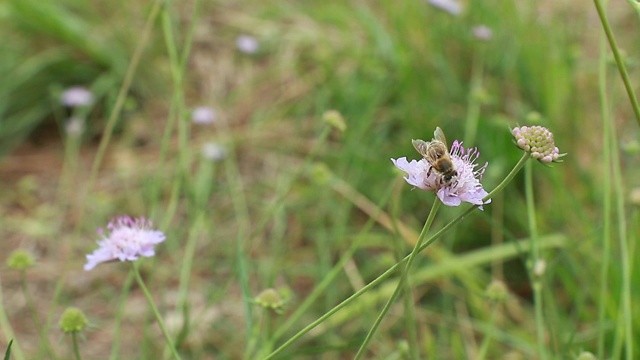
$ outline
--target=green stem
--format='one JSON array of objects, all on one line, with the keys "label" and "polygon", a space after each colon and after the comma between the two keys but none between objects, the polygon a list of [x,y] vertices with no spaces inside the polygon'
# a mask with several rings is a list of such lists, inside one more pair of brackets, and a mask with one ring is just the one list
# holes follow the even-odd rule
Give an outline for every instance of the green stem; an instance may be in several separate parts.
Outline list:
[{"label": "green stem", "polygon": [[75,331],[71,333],[72,337],[73,349],[75,356],[76,360],[81,360],[77,338],[77,334]]},{"label": "green stem", "polygon": [[[494,331],[490,331],[484,338],[479,350],[477,360],[483,360],[485,359],[492,341]],[[499,307],[499,303],[495,301],[491,314],[491,319],[490,324],[492,325],[491,328],[495,328],[496,317],[497,317]]]},{"label": "green stem", "polygon": [[[363,356],[366,349],[375,332],[393,304],[407,281],[409,271],[416,256],[432,224],[441,203],[441,201],[436,197],[430,212],[417,241],[412,251],[409,256],[405,266],[401,274],[400,279],[392,295],[387,302],[368,333],[360,347],[354,359],[359,359]],[[410,296],[409,292],[406,296]]]},{"label": "green stem", "polygon": [[541,274],[536,274],[535,268],[540,258],[538,239],[538,235],[535,212],[535,205],[533,187],[533,174],[532,163],[528,162],[525,168],[525,192],[528,220],[530,235],[530,262],[528,267],[531,284],[533,290],[537,337],[539,355],[542,360],[547,359],[547,354],[545,346],[544,323],[542,301],[542,292]]},{"label": "green stem", "polygon": [[2,289],[2,285],[0,282],[0,328],[5,337],[6,342],[8,343],[13,340],[11,351],[14,356],[16,360],[24,360],[25,358],[24,354],[18,342],[15,341],[16,337],[4,307]]},{"label": "green stem", "polygon": [[271,342],[275,342],[304,315],[311,306],[326,290],[337,276],[342,272],[345,265],[353,255],[367,237],[371,229],[376,222],[377,217],[384,207],[390,196],[392,188],[383,195],[382,199],[376,208],[377,212],[371,216],[349,248],[341,257],[331,270],[325,275],[320,283],[306,299],[286,321],[286,322],[279,326],[272,337]]},{"label": "green stem", "polygon": [[[126,97],[132,83],[138,65],[142,57],[143,51],[149,40],[151,32],[157,16],[161,8],[163,0],[156,0],[153,5],[140,35],[138,43],[133,54],[117,96],[116,101],[107,121],[96,155],[93,162],[87,183],[86,192],[90,193],[98,174],[98,172],[103,160],[117,121],[125,103]],[[81,218],[85,213],[84,208],[87,202],[83,202],[78,214],[77,225],[76,229],[79,229],[82,223]]]},{"label": "green stem", "polygon": [[44,346],[45,350],[51,358],[56,359],[56,357],[51,346],[47,335],[42,324],[39,319],[35,304],[28,289],[28,285],[26,279],[26,274],[25,270],[21,270],[20,273],[22,291],[23,291],[27,305],[31,314],[35,329],[39,335],[40,339],[39,347]]},{"label": "green stem", "polygon": [[632,106],[638,124],[640,127],[640,106],[630,81],[628,73],[619,50],[605,12],[600,0],[594,0],[595,5],[601,22],[608,41],[614,56],[619,71]]},{"label": "green stem", "polygon": [[602,127],[603,159],[603,206],[602,210],[603,222],[602,251],[602,259],[600,275],[600,291],[598,303],[598,359],[605,359],[605,339],[607,304],[607,300],[610,293],[608,281],[611,252],[611,216],[612,202],[611,171],[612,167],[611,150],[611,143],[609,109],[606,86],[607,80],[606,43],[604,36],[600,35],[600,42],[599,67],[599,94],[601,105]]},{"label": "green stem", "polygon": [[132,261],[132,268],[137,282],[145,295],[158,323],[170,349],[175,359],[181,359],[178,353],[168,332],[165,327],[164,323],[156,307],[152,297],[147,288],[138,270],[137,263]]},{"label": "green stem", "polygon": [[[410,255],[408,255],[387,270],[348,298],[344,300],[315,321],[305,327],[297,333],[266,357],[265,360],[272,359],[293,343],[337,312],[383,281],[390,276],[403,264],[407,261]],[[503,190],[522,168],[531,155],[527,152],[524,152],[521,158],[511,171],[500,184],[483,199],[485,201],[490,199],[497,193]],[[455,225],[472,212],[479,208],[476,206],[471,206],[464,212],[446,225],[419,247],[418,252],[423,250],[449,230]]]}]

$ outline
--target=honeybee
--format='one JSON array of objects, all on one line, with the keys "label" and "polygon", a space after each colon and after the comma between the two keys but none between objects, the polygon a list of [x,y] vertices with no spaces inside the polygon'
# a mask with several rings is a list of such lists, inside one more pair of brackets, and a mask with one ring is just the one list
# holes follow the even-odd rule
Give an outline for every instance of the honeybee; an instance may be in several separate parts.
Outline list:
[{"label": "honeybee", "polygon": [[424,157],[431,166],[427,173],[427,177],[430,176],[432,171],[435,171],[440,177],[441,184],[449,185],[457,179],[458,173],[448,151],[448,147],[445,136],[440,127],[436,127],[433,140],[428,142],[421,140],[412,140],[413,145],[418,152]]}]

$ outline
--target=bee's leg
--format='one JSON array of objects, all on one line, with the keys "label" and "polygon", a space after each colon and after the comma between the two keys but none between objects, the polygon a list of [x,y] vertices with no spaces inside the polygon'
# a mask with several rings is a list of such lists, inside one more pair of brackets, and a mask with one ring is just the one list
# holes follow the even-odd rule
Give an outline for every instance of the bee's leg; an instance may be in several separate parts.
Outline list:
[{"label": "bee's leg", "polygon": [[430,166],[427,172],[427,178],[430,177],[430,176],[432,172],[433,168],[434,167]]}]

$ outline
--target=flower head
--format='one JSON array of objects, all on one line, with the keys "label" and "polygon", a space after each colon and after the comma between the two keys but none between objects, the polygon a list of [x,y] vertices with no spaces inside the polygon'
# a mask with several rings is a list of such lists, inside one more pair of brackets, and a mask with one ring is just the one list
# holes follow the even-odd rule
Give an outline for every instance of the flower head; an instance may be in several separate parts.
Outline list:
[{"label": "flower head", "polygon": [[260,46],[258,41],[254,37],[247,35],[239,35],[236,40],[236,46],[240,52],[247,54],[254,54],[258,52]]},{"label": "flower head", "polygon": [[205,106],[200,106],[195,108],[192,112],[192,119],[193,123],[201,125],[210,124],[214,123],[217,117],[216,111],[209,107]]},{"label": "flower head", "polygon": [[67,89],[62,93],[60,100],[63,105],[69,107],[77,107],[88,106],[93,103],[93,93],[87,89],[83,87],[79,86],[75,86]]},{"label": "flower head", "polygon": [[164,241],[166,237],[164,233],[156,230],[152,230],[152,222],[144,218],[132,218],[128,216],[121,216],[111,220],[107,227],[108,235],[103,233],[102,228],[98,231],[103,237],[102,241],[98,241],[99,248],[92,253],[86,256],[87,262],[84,266],[84,270],[90,270],[100,263],[118,260],[123,261],[132,261],[137,260],[139,256],[148,257],[155,256],[155,245]]},{"label": "flower head", "polygon": [[35,262],[33,255],[29,252],[21,249],[17,249],[12,252],[8,258],[7,263],[8,267],[13,269],[22,271],[28,268],[33,266]]},{"label": "flower head", "polygon": [[429,4],[446,12],[452,15],[460,15],[462,11],[462,5],[456,0],[426,0]]},{"label": "flower head", "polygon": [[532,157],[544,163],[557,162],[561,162],[560,158],[566,154],[560,154],[558,149],[555,145],[553,135],[549,130],[541,126],[523,126],[521,127],[515,127],[512,131],[516,145],[523,150],[530,153]]},{"label": "flower head", "polygon": [[462,142],[454,141],[450,152],[450,156],[458,175],[449,183],[442,181],[442,177],[436,170],[432,170],[432,166],[426,159],[407,161],[406,157],[391,160],[397,168],[407,173],[405,180],[410,184],[420,189],[430,191],[435,191],[442,203],[448,206],[459,206],[463,201],[478,205],[482,210],[482,205],[490,203],[490,199],[486,201],[482,201],[488,194],[483,188],[480,181],[488,163],[479,168],[475,161],[479,155],[478,148],[466,149],[462,146]]},{"label": "flower head", "polygon": [[63,313],[59,321],[59,327],[66,333],[76,333],[82,331],[86,326],[88,322],[86,317],[82,311],[74,307],[68,307]]}]

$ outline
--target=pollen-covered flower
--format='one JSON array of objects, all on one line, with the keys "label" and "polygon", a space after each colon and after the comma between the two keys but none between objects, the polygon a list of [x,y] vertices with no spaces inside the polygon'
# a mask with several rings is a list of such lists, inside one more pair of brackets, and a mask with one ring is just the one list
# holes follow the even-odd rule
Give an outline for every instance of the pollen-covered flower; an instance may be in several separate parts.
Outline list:
[{"label": "pollen-covered flower", "polygon": [[152,229],[152,222],[144,218],[132,218],[128,216],[121,216],[111,220],[107,226],[108,234],[104,234],[101,228],[98,232],[103,236],[102,240],[98,241],[99,248],[92,253],[86,256],[87,262],[84,266],[84,270],[90,270],[100,263],[118,260],[123,261],[132,261],[137,260],[139,256],[148,257],[155,256],[155,245],[164,241],[166,237],[164,233],[160,231]]},{"label": "pollen-covered flower", "polygon": [[87,89],[83,87],[79,86],[75,86],[67,89],[62,93],[60,100],[64,106],[71,107],[77,107],[88,106],[93,103],[93,93]]},{"label": "pollen-covered flower", "polygon": [[426,0],[429,4],[446,12],[452,15],[460,15],[462,11],[462,5],[456,0]]},{"label": "pollen-covered flower", "polygon": [[530,153],[532,157],[544,163],[557,162],[561,162],[560,158],[566,154],[559,154],[559,150],[555,145],[553,135],[547,128],[540,126],[524,126],[520,127],[515,127],[512,131],[516,145],[523,150]]},{"label": "pollen-covered flower", "polygon": [[462,146],[462,142],[454,141],[450,152],[450,156],[457,174],[450,182],[443,181],[442,176],[435,169],[430,170],[432,167],[426,159],[407,161],[406,157],[391,160],[397,168],[408,174],[405,178],[407,183],[423,190],[431,191],[435,191],[442,203],[448,206],[458,206],[463,202],[467,202],[478,206],[482,209],[482,205],[490,203],[491,200],[482,201],[488,194],[483,188],[480,181],[488,163],[479,168],[475,161],[479,155],[477,148],[466,149]]}]

